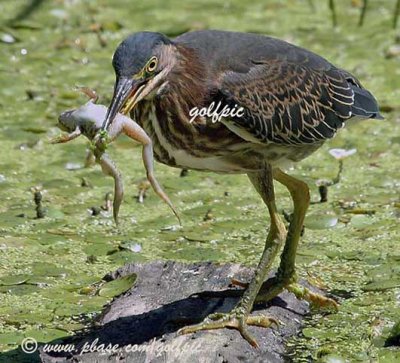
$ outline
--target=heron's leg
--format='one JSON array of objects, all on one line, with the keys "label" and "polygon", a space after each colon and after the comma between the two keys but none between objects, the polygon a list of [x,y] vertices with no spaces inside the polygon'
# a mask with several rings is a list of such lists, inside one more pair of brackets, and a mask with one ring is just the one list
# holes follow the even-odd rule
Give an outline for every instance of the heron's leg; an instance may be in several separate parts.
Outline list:
[{"label": "heron's leg", "polygon": [[113,212],[113,216],[116,224],[118,224],[118,216],[121,203],[122,203],[124,191],[123,188],[123,184],[121,175],[116,167],[114,163],[107,153],[99,153],[95,151],[94,153],[96,157],[96,161],[101,165],[102,170],[105,174],[113,177],[114,181],[114,191]]},{"label": "heron's leg", "polygon": [[274,179],[286,186],[290,193],[294,204],[294,212],[290,223],[284,248],[281,257],[280,265],[276,277],[267,281],[263,286],[257,298],[257,302],[268,301],[280,293],[284,288],[295,294],[297,298],[305,299],[315,305],[322,307],[329,307],[337,309],[338,305],[334,300],[312,292],[307,288],[297,284],[297,278],[295,270],[295,261],[297,249],[303,226],[305,215],[308,208],[310,199],[309,194],[309,189],[307,184],[286,174],[278,169],[274,169]]},{"label": "heron's leg", "polygon": [[276,208],[273,185],[272,170],[270,166],[266,165],[262,171],[248,175],[250,180],[253,184],[267,206],[270,214],[270,227],[263,253],[252,280],[236,306],[230,313],[217,313],[209,315],[204,321],[198,324],[182,328],[178,331],[181,334],[189,333],[201,330],[217,329],[226,327],[237,329],[250,344],[257,348],[258,344],[249,332],[247,326],[251,325],[267,327],[274,323],[277,323],[275,319],[264,316],[251,316],[250,314],[257,295],[264,281],[267,277],[274,259],[278,252],[280,247],[284,240],[286,235],[285,227]]}]

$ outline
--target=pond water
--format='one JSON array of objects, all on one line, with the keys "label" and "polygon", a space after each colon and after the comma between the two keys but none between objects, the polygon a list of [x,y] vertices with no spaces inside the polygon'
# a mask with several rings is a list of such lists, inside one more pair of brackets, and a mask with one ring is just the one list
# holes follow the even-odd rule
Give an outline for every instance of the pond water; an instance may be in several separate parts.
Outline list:
[{"label": "pond water", "polygon": [[[340,297],[341,305],[338,314],[327,315],[316,312],[310,317],[301,335],[289,342],[291,360],[299,362],[320,359],[327,361],[400,362],[400,351],[383,346],[391,328],[400,318],[400,197],[400,57],[392,53],[400,32],[392,29],[393,1],[374,1],[369,5],[364,28],[357,27],[361,1],[336,1],[339,25],[333,30],[327,1],[315,1],[313,10],[309,1],[194,1],[190,2],[153,0],[147,1],[32,1],[37,7],[29,14],[25,12],[28,1],[1,1],[0,6],[0,116],[0,352],[0,362],[21,361],[25,358],[14,349],[27,335],[46,342],[84,328],[112,297],[127,288],[126,281],[120,286],[103,286],[102,276],[126,263],[162,259],[232,262],[255,266],[260,258],[268,222],[266,209],[246,177],[193,172],[181,179],[179,170],[156,164],[156,175],[182,216],[183,228],[177,228],[175,217],[150,189],[142,205],[137,202],[138,186],[144,176],[139,147],[123,136],[109,148],[123,175],[127,191],[120,212],[121,227],[116,229],[109,211],[92,217],[90,209],[104,204],[104,196],[114,188],[112,179],[104,177],[98,167],[84,168],[87,143],[83,138],[64,145],[51,145],[48,140],[59,133],[55,126],[58,113],[86,102],[85,97],[72,89],[78,84],[98,90],[101,103],[108,104],[112,93],[114,76],[110,60],[116,45],[131,32],[142,30],[160,31],[173,36],[192,29],[214,28],[263,33],[284,39],[317,52],[336,64],[354,73],[375,95],[384,109],[385,120],[366,121],[344,129],[316,153],[296,166],[290,173],[310,183],[313,201],[319,201],[317,180],[335,178],[339,164],[328,152],[331,148],[357,149],[356,153],[344,160],[341,181],[330,188],[328,202],[311,205],[297,259],[298,275]],[[41,190],[43,207],[47,209],[47,218],[36,219],[33,190]],[[277,185],[278,206],[289,213],[291,206],[287,191]]]}]

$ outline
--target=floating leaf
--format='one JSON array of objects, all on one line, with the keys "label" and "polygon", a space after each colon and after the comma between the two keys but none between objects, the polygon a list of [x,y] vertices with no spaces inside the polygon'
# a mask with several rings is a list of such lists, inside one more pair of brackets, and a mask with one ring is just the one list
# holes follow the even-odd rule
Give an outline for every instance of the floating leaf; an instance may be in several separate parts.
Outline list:
[{"label": "floating leaf", "polygon": [[72,303],[63,303],[62,305],[58,306],[55,310],[54,314],[59,317],[65,317],[76,316],[80,315],[84,313],[84,306],[80,304]]},{"label": "floating leaf", "polygon": [[400,353],[398,350],[384,349],[380,349],[378,353],[377,362],[382,363],[398,363],[400,360]]},{"label": "floating leaf", "polygon": [[332,228],[336,226],[338,222],[338,217],[334,215],[328,215],[315,214],[307,216],[304,222],[304,226],[309,229],[316,230]]},{"label": "floating leaf", "polygon": [[141,252],[142,248],[143,247],[139,244],[132,241],[122,241],[119,246],[120,249],[123,250],[128,250],[132,252],[137,253]]},{"label": "floating leaf", "polygon": [[22,274],[18,275],[14,275],[6,276],[0,278],[0,285],[4,286],[17,285],[25,283],[30,277],[30,275]]},{"label": "floating leaf", "polygon": [[123,26],[120,22],[116,21],[107,21],[103,23],[102,24],[102,28],[105,30],[109,31],[114,32],[121,29]]},{"label": "floating leaf", "polygon": [[108,256],[109,260],[114,263],[120,265],[131,262],[142,262],[146,261],[145,257],[141,254],[135,253],[133,253],[129,251],[119,251]]},{"label": "floating leaf", "polygon": [[339,254],[340,258],[345,260],[352,261],[359,261],[363,260],[364,256],[363,252],[361,251],[354,250],[354,251],[343,252]]},{"label": "floating leaf", "polygon": [[47,231],[46,232],[50,234],[62,236],[72,236],[77,234],[77,232],[78,231],[67,228],[50,228],[52,229],[47,229]]},{"label": "floating leaf", "polygon": [[356,215],[351,218],[351,220],[350,225],[355,228],[360,229],[367,227],[374,223],[374,219],[372,217],[364,215]]},{"label": "floating leaf", "polygon": [[67,269],[59,267],[55,265],[50,263],[41,262],[37,262],[32,264],[32,272],[34,275],[43,276],[48,276],[57,277],[64,276],[71,273],[71,271]]},{"label": "floating leaf", "polygon": [[189,241],[196,242],[207,242],[213,239],[209,234],[207,234],[200,232],[190,232],[184,234],[184,238]]},{"label": "floating leaf", "polygon": [[362,288],[362,290],[367,291],[383,291],[395,288],[400,287],[400,279],[393,279],[389,280],[375,281],[369,283]]},{"label": "floating leaf", "polygon": [[83,324],[77,323],[64,323],[61,325],[57,326],[57,329],[64,331],[69,333],[72,332],[83,329],[85,327]]},{"label": "floating leaf", "polygon": [[50,285],[53,281],[54,280],[50,277],[44,276],[29,276],[29,278],[27,282],[28,284],[37,285],[40,287],[46,286]]},{"label": "floating leaf", "polygon": [[96,291],[96,287],[94,286],[88,286],[84,287],[79,290],[79,294],[86,295],[91,295],[95,293]]},{"label": "floating leaf", "polygon": [[28,126],[30,127],[25,127],[24,126],[23,131],[29,132],[35,134],[42,134],[47,133],[48,129],[43,127],[33,126]]},{"label": "floating leaf", "polygon": [[19,237],[3,237],[5,238],[0,238],[0,246],[5,246],[15,248],[30,247],[30,248],[37,245],[36,241],[34,241],[31,239]]},{"label": "floating leaf", "polygon": [[304,328],[302,331],[304,337],[309,338],[315,338],[319,339],[323,338],[334,337],[334,333],[333,332],[322,329],[315,328],[311,327],[307,328]]},{"label": "floating leaf", "polygon": [[48,207],[46,216],[50,218],[59,219],[63,219],[65,216],[63,212],[61,210],[53,208],[49,208]]},{"label": "floating leaf", "polygon": [[321,363],[346,363],[347,361],[347,360],[338,355],[334,354],[330,354],[323,356],[324,357],[320,360],[318,361]]},{"label": "floating leaf", "polygon": [[18,325],[21,325],[21,323],[28,324],[46,324],[53,320],[53,314],[49,312],[36,312],[33,315],[31,311],[27,311],[19,312],[17,311],[6,318],[5,317],[5,322],[6,320],[7,324],[20,326]]},{"label": "floating leaf", "polygon": [[110,245],[103,243],[91,243],[84,247],[83,249],[86,254],[90,256],[104,256],[108,255],[114,251],[116,251],[114,247]]},{"label": "floating leaf", "polygon": [[35,30],[39,30],[43,28],[43,24],[29,20],[20,20],[16,22],[13,22],[10,26],[15,29],[22,29]]},{"label": "floating leaf", "polygon": [[53,340],[59,339],[66,336],[67,335],[65,331],[57,329],[52,329],[46,328],[48,329],[37,329],[25,331],[24,335],[27,337],[31,337],[35,339],[38,342],[45,342],[43,343],[49,342]]},{"label": "floating leaf", "polygon": [[2,286],[0,287],[0,291],[3,292],[7,292],[13,295],[20,296],[27,295],[39,291],[39,286],[34,285],[30,285],[20,284],[22,285]]},{"label": "floating leaf", "polygon": [[107,297],[111,298],[119,295],[130,289],[134,284],[137,278],[137,274],[132,274],[127,276],[105,283],[99,292],[99,295],[103,297]]},{"label": "floating leaf", "polygon": [[24,337],[22,333],[18,332],[12,332],[8,333],[0,333],[0,340],[1,344],[8,345],[18,345],[22,341]]}]

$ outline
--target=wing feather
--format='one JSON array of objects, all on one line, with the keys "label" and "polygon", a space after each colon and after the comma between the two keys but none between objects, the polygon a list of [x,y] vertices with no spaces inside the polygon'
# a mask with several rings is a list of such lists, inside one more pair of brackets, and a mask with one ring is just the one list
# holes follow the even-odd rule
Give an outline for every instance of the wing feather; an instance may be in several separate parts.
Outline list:
[{"label": "wing feather", "polygon": [[329,69],[313,69],[307,66],[307,62],[299,63],[292,63],[284,59],[269,59],[264,62],[258,61],[247,73],[227,72],[223,76],[217,97],[222,98],[224,102],[232,107],[236,104],[245,110],[243,118],[237,117],[231,120],[224,120],[224,122],[232,122],[254,135],[259,141],[289,144],[315,143],[333,137],[335,133],[351,115],[352,107],[354,103],[354,91],[347,81],[346,76],[333,66]]}]

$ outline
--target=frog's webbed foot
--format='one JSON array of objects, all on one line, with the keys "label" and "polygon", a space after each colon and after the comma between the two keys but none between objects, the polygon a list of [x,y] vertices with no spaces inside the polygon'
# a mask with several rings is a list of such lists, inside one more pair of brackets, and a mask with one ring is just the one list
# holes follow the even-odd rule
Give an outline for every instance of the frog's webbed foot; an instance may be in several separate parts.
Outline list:
[{"label": "frog's webbed foot", "polygon": [[147,173],[147,177],[153,189],[156,193],[170,208],[171,209],[178,220],[179,224],[182,225],[180,217],[174,206],[167,195],[163,190],[159,184],[152,171],[148,171]]},{"label": "frog's webbed foot", "polygon": [[146,197],[146,193],[148,189],[149,189],[151,185],[148,179],[142,179],[138,184],[138,194],[137,199],[140,204],[144,203],[144,198]]},{"label": "frog's webbed foot", "polygon": [[82,134],[78,126],[72,133],[67,134],[63,134],[50,140],[50,142],[51,144],[64,143],[68,142],[80,136]]},{"label": "frog's webbed foot", "polygon": [[180,225],[182,225],[180,217],[174,206],[167,195],[163,190],[159,184],[154,174],[153,167],[153,152],[152,145],[153,144],[149,143],[143,146],[142,155],[147,174],[147,178],[156,194],[170,207],[174,214],[177,218]]},{"label": "frog's webbed foot", "polygon": [[114,181],[114,189],[113,212],[113,216],[116,224],[118,225],[118,216],[121,203],[122,203],[124,191],[123,188],[123,184],[121,175],[116,167],[116,166],[108,154],[103,152],[104,153],[95,153],[97,162],[102,166],[102,170],[105,174],[113,177]]},{"label": "frog's webbed foot", "polygon": [[215,313],[208,316],[203,322],[182,328],[178,332],[178,334],[186,334],[204,330],[209,330],[227,328],[232,328],[238,330],[244,339],[245,339],[254,347],[258,347],[258,343],[248,330],[248,326],[255,326],[267,328],[274,324],[277,326],[279,322],[275,319],[264,315],[250,315],[243,311],[239,306],[228,313]]}]

